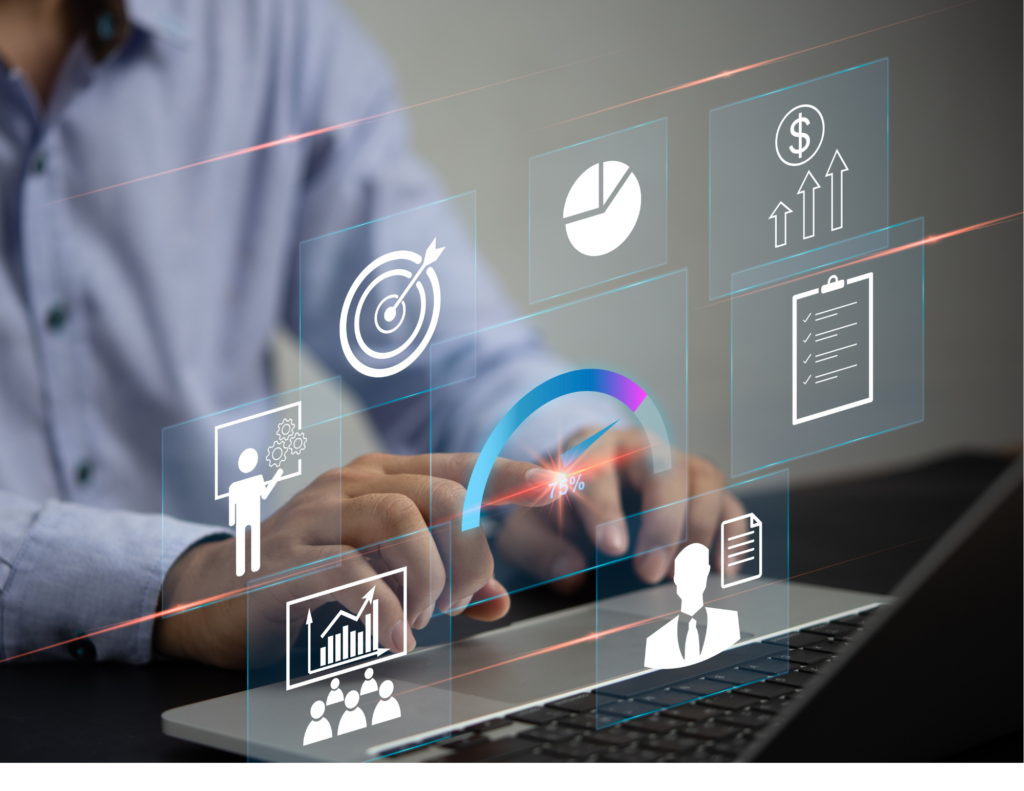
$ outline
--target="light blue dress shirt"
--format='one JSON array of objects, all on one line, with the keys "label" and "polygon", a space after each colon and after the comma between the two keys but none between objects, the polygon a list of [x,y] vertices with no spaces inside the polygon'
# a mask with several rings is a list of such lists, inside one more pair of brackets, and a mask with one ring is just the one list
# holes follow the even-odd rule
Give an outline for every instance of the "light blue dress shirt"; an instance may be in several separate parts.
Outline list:
[{"label": "light blue dress shirt", "polygon": [[[269,395],[268,345],[276,325],[298,326],[298,243],[444,197],[428,169],[410,152],[402,113],[380,115],[399,106],[387,65],[347,15],[330,0],[154,0],[128,4],[131,37],[101,63],[94,63],[80,40],[68,54],[46,109],[22,74],[4,67],[0,75],[0,495],[0,657],[16,656],[97,629],[155,612],[163,566],[219,528],[161,518],[161,428]],[[525,327],[477,347],[477,376],[471,402],[447,403],[443,389],[434,395],[433,434],[440,450],[477,450],[516,392],[563,369]],[[337,306],[361,266],[385,250],[388,241],[368,235],[352,250],[339,243],[339,268],[303,288],[322,297],[303,307],[303,342],[343,376],[351,373],[337,343]],[[426,402],[422,399],[375,409],[372,414],[391,450],[422,449],[429,421]],[[151,658],[152,620],[94,637],[98,659],[143,663]],[[377,119],[280,146],[127,184],[134,180],[293,134],[369,117]],[[483,266],[476,282],[477,313],[492,325],[514,315]],[[388,381],[351,377],[367,401],[379,403]],[[472,283],[461,293],[446,291],[446,310],[473,299]],[[453,217],[447,244],[466,244]],[[32,658],[68,658],[65,647],[36,654]]]}]

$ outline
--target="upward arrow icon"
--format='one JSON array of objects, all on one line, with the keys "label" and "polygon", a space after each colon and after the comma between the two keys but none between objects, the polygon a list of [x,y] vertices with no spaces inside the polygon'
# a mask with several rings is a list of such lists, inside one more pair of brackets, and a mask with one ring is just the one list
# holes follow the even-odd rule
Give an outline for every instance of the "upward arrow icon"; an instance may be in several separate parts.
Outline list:
[{"label": "upward arrow icon", "polygon": [[[815,179],[810,170],[808,170],[797,193],[802,196],[803,232],[803,238],[808,239],[815,236],[816,191],[820,188],[820,184]],[[811,200],[810,223],[810,230],[808,233],[807,188],[810,181]]]},{"label": "upward arrow icon", "polygon": [[[825,176],[830,179],[831,215],[831,231],[843,229],[843,174],[849,169],[837,148]],[[839,182],[838,217],[837,221],[835,181],[836,171],[838,172]]]},{"label": "upward arrow icon", "polygon": [[[787,241],[787,234],[788,216],[792,211],[787,205],[780,201],[771,214],[769,219],[773,219],[775,223],[775,247],[778,248],[786,245]],[[781,233],[780,232],[779,213],[781,209],[783,211]]]}]

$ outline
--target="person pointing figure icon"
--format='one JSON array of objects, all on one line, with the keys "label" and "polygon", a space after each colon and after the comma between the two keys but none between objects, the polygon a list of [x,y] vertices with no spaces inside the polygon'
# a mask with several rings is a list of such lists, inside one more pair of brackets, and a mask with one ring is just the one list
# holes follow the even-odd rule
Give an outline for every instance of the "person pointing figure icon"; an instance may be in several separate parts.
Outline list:
[{"label": "person pointing figure icon", "polygon": [[[268,497],[285,472],[280,467],[270,481],[265,481],[262,474],[244,478],[231,484],[229,488],[229,526],[236,527],[236,576],[243,576],[245,569],[245,538],[246,528],[250,529],[251,553],[251,569],[254,573],[260,569],[260,545],[261,501]],[[238,462],[239,469],[244,475],[252,472],[259,460],[259,453],[253,448],[248,448],[240,454]]]}]

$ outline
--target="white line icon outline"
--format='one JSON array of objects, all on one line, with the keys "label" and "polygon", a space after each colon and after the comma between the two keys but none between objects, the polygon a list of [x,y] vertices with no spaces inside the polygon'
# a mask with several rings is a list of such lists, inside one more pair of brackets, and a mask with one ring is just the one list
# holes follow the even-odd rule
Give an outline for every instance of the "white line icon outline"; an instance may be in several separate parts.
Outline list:
[{"label": "white line icon outline", "polygon": [[[407,567],[401,567],[373,576],[348,583],[286,602],[285,624],[286,630],[285,652],[286,664],[286,690],[291,690],[398,658],[408,653],[408,618],[407,603],[408,579]],[[399,573],[401,576],[402,602],[403,643],[401,652],[392,652],[382,656],[325,673],[316,675],[301,681],[293,682],[291,672],[291,607],[315,599],[352,587],[381,580]],[[302,629],[310,630],[312,626],[304,622]]]},{"label": "white line icon outline", "polygon": [[[791,109],[781,120],[775,136],[775,146],[777,155],[782,163],[791,167],[800,167],[806,165],[816,154],[819,151],[825,136],[825,123],[822,113],[815,106],[808,104],[801,104]],[[785,159],[780,148],[780,142],[779,138],[786,120],[795,112],[805,108],[813,110],[820,120],[821,124],[821,135],[818,141],[818,145],[810,155],[795,162],[790,162]]]},{"label": "white line icon outline", "polygon": [[[762,522],[754,513],[750,512],[741,516],[721,522],[719,546],[720,550],[720,563],[721,587],[726,588],[752,581],[761,578],[763,571],[763,547]],[[731,565],[735,566],[745,561],[740,560],[734,561],[730,564],[729,559],[732,555],[731,550],[753,542],[753,550],[757,559],[758,568],[756,576],[744,576],[731,582],[727,582],[727,570]],[[738,536],[727,537],[727,526],[744,520],[749,520],[750,530]],[[736,544],[727,549],[728,543],[746,535],[755,536],[742,544]],[[741,552],[752,551],[748,549]]]},{"label": "white line icon outline", "polygon": [[[299,401],[254,415],[249,416],[223,424],[215,426],[214,468],[215,476],[215,500],[219,500],[229,496],[229,492],[219,493],[219,431],[223,429],[285,410],[297,408],[298,412],[298,422],[297,429],[302,429],[302,402]],[[302,472],[301,459],[298,459],[298,472],[282,476],[278,482],[300,476]]]},{"label": "white line icon outline", "polygon": [[[843,282],[834,276],[821,288],[794,295],[792,296],[792,424],[797,425],[873,402],[874,388],[874,336],[873,313],[874,304],[873,285],[873,272],[846,279],[846,285],[866,280],[868,292],[868,394],[865,398],[803,417],[798,417],[798,389],[800,384],[798,370],[799,357],[798,352],[798,340],[799,328],[798,303],[800,299],[828,291],[830,283],[835,289],[841,287]],[[826,340],[835,336],[828,336],[815,340]]]}]

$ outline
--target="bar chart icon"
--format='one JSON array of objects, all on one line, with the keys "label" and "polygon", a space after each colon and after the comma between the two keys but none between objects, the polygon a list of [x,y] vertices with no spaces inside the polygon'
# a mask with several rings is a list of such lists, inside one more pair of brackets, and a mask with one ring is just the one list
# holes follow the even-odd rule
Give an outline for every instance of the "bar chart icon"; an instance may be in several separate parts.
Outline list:
[{"label": "bar chart icon", "polygon": [[[403,620],[406,619],[407,583],[407,571],[405,567],[287,602],[286,610],[286,689],[292,689],[406,655],[407,647],[404,643],[400,652],[392,652],[380,644],[378,591],[388,587],[385,578],[394,577],[401,594]],[[314,612],[323,612],[322,606],[337,601],[338,592],[357,586],[364,587],[369,584],[369,588],[363,596],[359,608],[353,613],[343,608],[338,608],[326,626],[314,623]],[[305,633],[306,668],[296,667],[294,678],[291,657],[293,608],[306,611],[302,629]]]},{"label": "bar chart icon", "polygon": [[721,554],[721,587],[726,588],[759,579],[762,575],[762,522],[753,512],[722,522],[719,545]]}]

